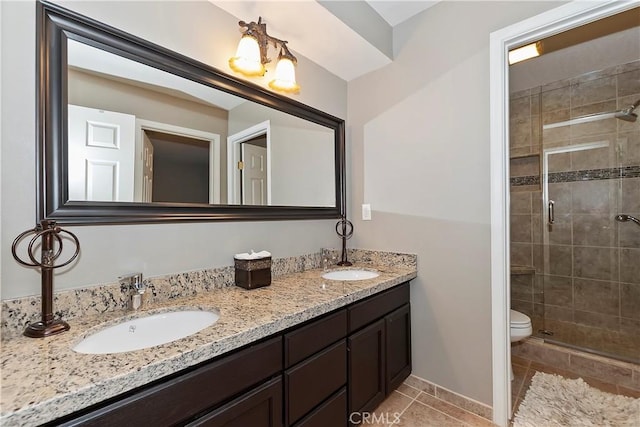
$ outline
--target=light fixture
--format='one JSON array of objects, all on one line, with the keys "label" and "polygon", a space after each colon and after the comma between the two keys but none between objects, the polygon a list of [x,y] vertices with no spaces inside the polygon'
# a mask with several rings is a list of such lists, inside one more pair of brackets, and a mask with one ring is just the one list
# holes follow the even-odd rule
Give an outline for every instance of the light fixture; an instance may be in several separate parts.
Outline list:
[{"label": "light fixture", "polygon": [[229,60],[229,64],[232,69],[248,76],[263,76],[266,70],[260,59],[260,50],[257,39],[250,35],[245,34],[240,41],[237,49],[236,56]]},{"label": "light fixture", "polygon": [[538,41],[512,50],[508,54],[508,61],[510,65],[535,57],[542,55],[542,42]]},{"label": "light fixture", "polygon": [[243,35],[239,43],[236,56],[229,60],[230,69],[248,76],[264,76],[266,70],[265,65],[271,61],[266,54],[270,43],[279,51],[278,61],[276,65],[274,79],[269,82],[269,86],[273,89],[290,93],[298,93],[300,89],[295,77],[295,67],[297,60],[287,47],[287,42],[267,35],[266,25],[259,16],[258,22],[250,22],[240,21],[238,25],[242,28]]}]

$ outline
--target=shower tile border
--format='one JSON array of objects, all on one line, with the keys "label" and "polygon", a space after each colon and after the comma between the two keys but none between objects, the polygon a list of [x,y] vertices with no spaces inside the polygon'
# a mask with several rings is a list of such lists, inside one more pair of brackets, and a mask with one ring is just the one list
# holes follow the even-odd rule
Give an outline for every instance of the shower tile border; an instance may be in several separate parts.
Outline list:
[{"label": "shower tile border", "polygon": [[640,165],[635,166],[630,166],[611,168],[592,169],[566,172],[557,172],[549,174],[549,183],[557,183],[583,181],[590,181],[614,179],[635,178],[640,177]]},{"label": "shower tile border", "polygon": [[537,175],[533,175],[531,176],[527,176],[513,177],[509,180],[512,187],[527,186],[535,186],[540,185],[540,177]]},{"label": "shower tile border", "polygon": [[[556,172],[548,174],[548,182],[551,183],[594,181],[614,179],[640,178],[640,165],[635,166],[629,166],[612,168],[592,169],[575,171],[561,172]],[[528,176],[512,177],[510,181],[513,187],[528,185],[540,185],[540,177],[537,175]]]}]

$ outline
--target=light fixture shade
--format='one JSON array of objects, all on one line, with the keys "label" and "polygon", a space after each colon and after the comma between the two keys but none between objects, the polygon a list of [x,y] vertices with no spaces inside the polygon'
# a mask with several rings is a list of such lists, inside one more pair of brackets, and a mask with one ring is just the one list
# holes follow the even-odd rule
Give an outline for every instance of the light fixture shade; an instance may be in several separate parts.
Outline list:
[{"label": "light fixture shade", "polygon": [[273,89],[285,92],[294,93],[299,93],[301,87],[296,83],[295,70],[295,66],[292,60],[285,56],[280,56],[275,71],[275,78],[268,85]]},{"label": "light fixture shade", "polygon": [[260,49],[256,38],[245,34],[241,39],[238,45],[236,56],[230,59],[229,62],[230,67],[234,70],[248,76],[263,76],[265,73],[265,68],[261,61]]}]

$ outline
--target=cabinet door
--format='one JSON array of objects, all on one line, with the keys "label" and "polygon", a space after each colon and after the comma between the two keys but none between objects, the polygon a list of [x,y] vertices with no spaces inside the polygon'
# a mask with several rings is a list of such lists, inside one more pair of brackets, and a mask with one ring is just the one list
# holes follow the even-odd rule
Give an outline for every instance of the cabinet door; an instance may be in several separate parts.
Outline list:
[{"label": "cabinet door", "polygon": [[411,340],[410,317],[410,304],[406,305],[396,310],[385,317],[386,351],[386,393],[387,395],[397,388],[409,375],[412,369],[411,360]]},{"label": "cabinet door", "polygon": [[382,319],[348,337],[348,366],[349,378],[348,387],[349,413],[358,412],[371,412],[385,399],[385,320]]},{"label": "cabinet door", "polygon": [[194,421],[186,426],[190,427],[200,426],[215,427],[282,427],[282,382],[280,376],[237,398],[218,409]]}]

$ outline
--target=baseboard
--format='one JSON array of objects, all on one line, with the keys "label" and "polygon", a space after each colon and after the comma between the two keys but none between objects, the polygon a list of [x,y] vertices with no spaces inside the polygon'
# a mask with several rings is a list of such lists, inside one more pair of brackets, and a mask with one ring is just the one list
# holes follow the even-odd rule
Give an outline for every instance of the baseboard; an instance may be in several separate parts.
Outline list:
[{"label": "baseboard", "polygon": [[404,384],[408,385],[449,403],[488,420],[492,421],[493,415],[493,411],[491,406],[485,404],[452,391],[415,375],[410,375],[404,382]]}]

